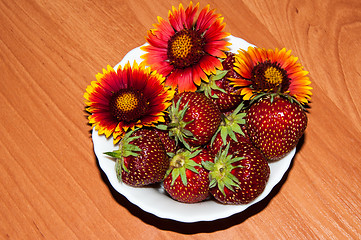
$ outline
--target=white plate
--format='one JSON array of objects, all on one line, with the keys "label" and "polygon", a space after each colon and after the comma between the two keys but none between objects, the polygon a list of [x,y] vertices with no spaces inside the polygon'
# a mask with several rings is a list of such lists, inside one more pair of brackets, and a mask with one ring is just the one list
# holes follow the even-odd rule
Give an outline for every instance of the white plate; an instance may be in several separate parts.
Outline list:
[{"label": "white plate", "polygon": [[[200,203],[190,204],[181,203],[174,200],[167,196],[162,188],[152,188],[148,187],[142,188],[134,188],[118,181],[115,171],[115,160],[102,153],[118,149],[113,144],[113,138],[108,139],[103,135],[99,136],[97,132],[93,128],[92,136],[94,147],[94,151],[98,159],[101,168],[107,176],[113,188],[128,199],[132,203],[136,205],[145,211],[155,215],[159,217],[188,223],[202,221],[210,221],[228,217],[232,215],[243,211],[252,205],[262,200],[270,193],[273,188],[282,178],[288,169],[297,149],[293,149],[286,157],[278,161],[270,163],[270,176],[267,184],[262,194],[249,204],[239,205],[224,205],[212,200],[208,200]],[[145,53],[138,47],[129,52],[114,68],[115,70],[119,65],[124,66],[128,61],[132,64],[135,59],[138,64],[143,60],[139,57]],[[229,47],[231,52],[237,52],[239,48],[246,49],[250,46],[254,46],[241,39],[236,37],[230,36],[228,41],[233,44]]]}]

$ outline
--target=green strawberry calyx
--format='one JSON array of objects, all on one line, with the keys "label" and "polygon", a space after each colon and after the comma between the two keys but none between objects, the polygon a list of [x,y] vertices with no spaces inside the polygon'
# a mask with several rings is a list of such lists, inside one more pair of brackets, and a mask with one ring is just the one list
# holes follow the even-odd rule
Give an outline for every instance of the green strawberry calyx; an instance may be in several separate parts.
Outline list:
[{"label": "green strawberry calyx", "polygon": [[180,141],[188,150],[191,150],[191,148],[185,139],[187,138],[191,138],[196,140],[192,132],[185,128],[188,124],[194,121],[194,120],[189,121],[187,122],[183,120],[186,113],[189,107],[188,106],[189,101],[186,103],[182,109],[180,109],[180,105],[182,97],[175,104],[174,100],[172,104],[169,108],[169,116],[171,120],[171,122],[167,125],[162,125],[162,124],[155,126],[159,129],[164,130],[169,130],[169,135],[170,137],[174,137],[177,145],[178,145]]},{"label": "green strawberry calyx", "polygon": [[233,155],[229,154],[229,143],[224,150],[219,152],[215,158],[213,162],[208,161],[202,162],[203,167],[209,171],[210,188],[217,187],[224,196],[226,195],[224,189],[227,188],[232,191],[234,191],[234,188],[238,188],[240,183],[238,179],[232,174],[232,170],[236,168],[243,168],[243,165],[235,165],[233,164],[243,159],[243,157],[233,157]]},{"label": "green strawberry calyx", "polygon": [[209,78],[209,82],[203,82],[201,83],[199,91],[204,93],[208,98],[220,98],[215,94],[212,95],[212,90],[216,90],[226,93],[226,91],[218,86],[216,83],[216,81],[221,79],[225,77],[229,70],[216,70],[216,73],[210,76]]},{"label": "green strawberry calyx", "polygon": [[126,133],[119,143],[119,149],[111,152],[105,152],[103,153],[111,157],[116,158],[115,167],[116,172],[118,180],[122,181],[121,180],[121,178],[122,170],[126,171],[124,172],[129,172],[125,164],[124,158],[130,156],[134,156],[134,157],[138,156],[138,152],[142,151],[139,147],[135,145],[130,143],[131,142],[141,137],[142,136],[130,136],[138,129],[130,131]]},{"label": "green strawberry calyx", "polygon": [[202,150],[198,149],[191,151],[183,149],[180,149],[176,154],[172,154],[172,157],[170,161],[170,166],[165,176],[166,177],[170,175],[170,173],[172,178],[171,185],[173,186],[177,178],[180,176],[182,182],[184,186],[187,186],[187,178],[186,171],[187,169],[197,174],[199,174],[198,170],[194,167],[197,167],[195,166],[202,167],[201,165],[197,163],[193,160],[192,159],[198,155]]},{"label": "green strawberry calyx", "polygon": [[274,99],[278,97],[281,97],[286,99],[292,103],[296,103],[298,105],[305,111],[306,111],[305,106],[293,97],[287,93],[277,92],[262,92],[264,93],[255,94],[252,98],[249,105],[251,106],[253,103],[261,99],[262,98],[270,98],[270,102],[273,103]]},{"label": "green strawberry calyx", "polygon": [[245,119],[246,113],[242,112],[240,113],[241,110],[244,109],[244,105],[242,102],[232,113],[226,116],[227,115],[222,115],[222,121],[218,129],[211,139],[211,143],[212,145],[214,141],[219,132],[223,141],[223,145],[224,147],[227,143],[227,136],[229,136],[233,141],[238,142],[237,138],[235,134],[236,133],[238,133],[244,136],[244,134],[241,128],[241,125],[245,125],[246,121]]}]

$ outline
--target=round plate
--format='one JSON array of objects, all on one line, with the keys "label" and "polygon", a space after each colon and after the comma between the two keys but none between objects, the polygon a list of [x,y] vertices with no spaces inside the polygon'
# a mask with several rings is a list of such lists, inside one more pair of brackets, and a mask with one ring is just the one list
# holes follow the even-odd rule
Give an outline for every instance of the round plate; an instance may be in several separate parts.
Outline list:
[{"label": "round plate", "polygon": [[[103,135],[98,135],[97,131],[93,129],[92,136],[94,146],[94,150],[101,168],[107,176],[113,188],[128,199],[132,203],[136,205],[145,211],[162,218],[170,219],[182,222],[187,222],[210,221],[228,217],[232,215],[243,211],[252,205],[262,200],[270,193],[273,188],[282,178],[288,169],[297,149],[293,149],[286,157],[278,161],[269,163],[270,167],[270,176],[265,189],[262,194],[249,204],[239,205],[226,205],[219,203],[214,200],[207,200],[200,203],[188,204],[178,202],[172,199],[167,195],[162,187],[156,188],[149,187],[139,188],[132,187],[118,181],[115,170],[115,160],[103,153],[115,150],[119,147],[113,145],[113,138],[108,139]],[[118,65],[124,66],[129,61],[132,65],[135,60],[138,64],[143,60],[139,57],[145,53],[138,47],[129,52],[113,69],[117,69]],[[241,39],[230,35],[229,42],[233,44],[229,47],[231,52],[237,52],[238,49],[246,49],[250,46],[254,46]]]}]

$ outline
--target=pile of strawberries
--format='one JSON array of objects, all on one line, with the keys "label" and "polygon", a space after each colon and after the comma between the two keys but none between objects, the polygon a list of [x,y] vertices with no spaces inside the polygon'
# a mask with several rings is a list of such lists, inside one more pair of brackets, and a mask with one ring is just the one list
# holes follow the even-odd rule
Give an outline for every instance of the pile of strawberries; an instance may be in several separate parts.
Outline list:
[{"label": "pile of strawberries", "polygon": [[[222,62],[224,70],[211,77],[211,83],[206,86],[202,86],[198,92],[183,92],[175,95],[166,117],[166,122],[152,128],[146,127],[133,131],[128,132],[119,144],[119,149],[105,154],[116,158],[116,173],[119,180],[131,186],[140,187],[161,182],[166,192],[175,200],[186,203],[195,203],[212,198],[224,204],[248,204],[263,192],[269,178],[270,170],[268,163],[282,158],[294,149],[305,130],[307,125],[307,117],[303,108],[289,96],[282,94],[262,94],[250,101],[245,102],[240,95],[233,94],[236,90],[229,84],[228,77],[238,77],[232,67],[234,56],[229,53],[226,60]],[[217,87],[210,88],[212,84]]]}]

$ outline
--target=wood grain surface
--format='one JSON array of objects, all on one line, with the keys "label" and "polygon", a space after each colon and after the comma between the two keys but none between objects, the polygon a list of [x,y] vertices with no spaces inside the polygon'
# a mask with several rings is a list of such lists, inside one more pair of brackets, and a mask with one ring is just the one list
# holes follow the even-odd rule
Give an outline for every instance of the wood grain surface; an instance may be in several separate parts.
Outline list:
[{"label": "wood grain surface", "polygon": [[[322,0],[307,1],[285,0],[266,1],[216,0],[200,1],[201,9],[208,4],[225,17],[226,31],[259,47],[291,49],[293,53],[310,73],[313,90],[313,95],[308,115],[309,124],[290,169],[282,180],[267,198],[244,212],[221,220],[188,224],[159,218],[143,211],[129,202],[112,188],[99,166],[93,150],[90,127],[87,123],[83,94],[87,86],[104,67],[117,64],[128,51],[144,43],[146,32],[157,20],[157,15],[165,18],[173,5],[178,7],[179,1],[113,0],[82,0],[68,1],[28,0],[10,1],[0,0],[0,7],[0,192],[0,239],[212,239],[361,239],[361,196],[359,187],[361,182],[361,53],[361,2],[357,0],[340,1]],[[185,6],[190,2],[180,0]]]}]

